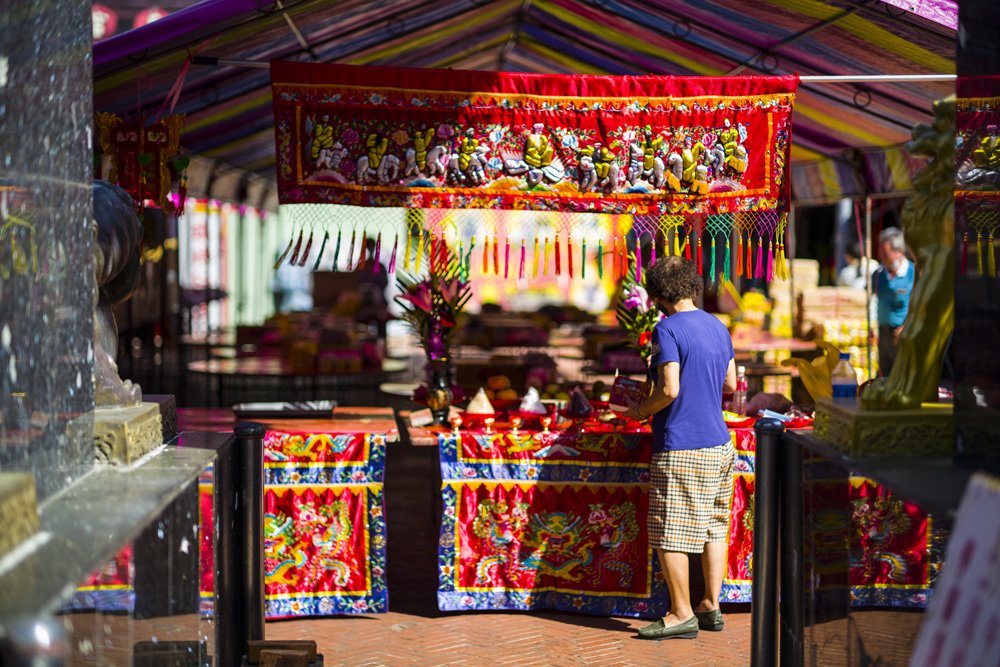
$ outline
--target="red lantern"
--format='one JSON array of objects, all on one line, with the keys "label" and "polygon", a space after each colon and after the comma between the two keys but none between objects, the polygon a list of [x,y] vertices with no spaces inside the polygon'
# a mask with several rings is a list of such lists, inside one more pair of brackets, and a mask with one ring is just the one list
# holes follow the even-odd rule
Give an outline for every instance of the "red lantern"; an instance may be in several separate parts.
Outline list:
[{"label": "red lantern", "polygon": [[96,3],[92,5],[92,22],[93,40],[98,41],[111,36],[116,33],[118,17],[116,12],[103,4]]}]

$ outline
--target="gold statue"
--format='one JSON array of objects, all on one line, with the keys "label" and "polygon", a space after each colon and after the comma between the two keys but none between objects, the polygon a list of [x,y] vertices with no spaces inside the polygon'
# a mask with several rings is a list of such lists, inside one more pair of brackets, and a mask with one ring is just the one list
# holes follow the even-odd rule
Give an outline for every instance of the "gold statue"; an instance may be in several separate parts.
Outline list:
[{"label": "gold statue", "polygon": [[904,236],[916,255],[917,275],[906,319],[899,340],[897,358],[889,377],[875,380],[861,395],[862,408],[866,410],[899,410],[919,408],[923,402],[936,400],[944,351],[954,325],[954,258],[953,253],[955,158],[955,102],[953,98],[935,103],[933,125],[917,125],[907,146],[911,153],[931,157],[930,163],[913,179],[914,188],[903,206],[901,220]]},{"label": "gold statue", "polygon": [[794,366],[798,368],[800,378],[813,399],[828,398],[832,396],[832,373],[839,361],[840,350],[829,343],[824,341],[816,341],[817,346],[823,350],[824,355],[809,361],[799,358],[791,358],[781,361],[781,366]]}]

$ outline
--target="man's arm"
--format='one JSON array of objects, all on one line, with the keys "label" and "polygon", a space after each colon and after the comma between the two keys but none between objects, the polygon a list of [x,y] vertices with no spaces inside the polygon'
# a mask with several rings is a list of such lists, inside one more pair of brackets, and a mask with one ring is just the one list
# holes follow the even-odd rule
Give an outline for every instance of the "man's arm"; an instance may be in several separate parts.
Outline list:
[{"label": "man's arm", "polygon": [[650,396],[638,406],[630,401],[629,409],[624,413],[626,417],[640,421],[645,420],[670,405],[676,398],[679,392],[679,362],[669,362],[658,366],[657,380]]},{"label": "man's arm", "polygon": [[736,368],[735,359],[730,359],[723,386],[723,393],[730,394],[736,390]]}]

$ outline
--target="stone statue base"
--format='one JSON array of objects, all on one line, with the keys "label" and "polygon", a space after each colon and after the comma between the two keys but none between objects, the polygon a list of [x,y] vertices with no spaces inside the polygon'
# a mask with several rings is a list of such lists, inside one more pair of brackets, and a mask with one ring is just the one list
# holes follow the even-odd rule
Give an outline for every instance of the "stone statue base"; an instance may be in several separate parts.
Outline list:
[{"label": "stone statue base", "polygon": [[115,408],[97,408],[94,412],[94,439],[96,460],[101,463],[122,464],[131,464],[150,451],[163,443],[162,425],[159,405],[154,403],[141,403],[135,406]]},{"label": "stone statue base", "polygon": [[34,475],[30,473],[1,473],[0,478],[0,524],[4,527],[0,534],[0,557],[7,554],[38,531],[40,524],[37,510]]},{"label": "stone statue base", "polygon": [[953,406],[949,404],[924,404],[918,409],[886,411],[862,410],[858,399],[838,399],[822,398],[817,402],[814,426],[814,435],[849,455],[863,457],[950,458],[954,455],[954,429]]}]

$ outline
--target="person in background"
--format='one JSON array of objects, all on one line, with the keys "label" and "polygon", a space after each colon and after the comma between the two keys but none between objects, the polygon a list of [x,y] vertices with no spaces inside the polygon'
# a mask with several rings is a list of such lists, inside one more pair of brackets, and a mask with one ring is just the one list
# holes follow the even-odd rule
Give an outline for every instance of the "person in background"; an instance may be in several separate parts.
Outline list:
[{"label": "person in background", "polygon": [[858,243],[852,243],[845,252],[846,265],[839,271],[836,281],[836,285],[858,289],[866,289],[867,277],[880,268],[879,263],[871,258],[862,258]]},{"label": "person in background", "polygon": [[900,334],[908,312],[910,298],[914,284],[915,270],[914,264],[907,259],[904,235],[899,228],[887,228],[882,231],[879,238],[879,255],[882,266],[873,274],[873,295],[877,300],[878,342],[879,370],[881,375],[888,376],[894,363]]},{"label": "person in background", "polygon": [[[624,415],[635,420],[653,419],[653,455],[650,467],[650,492],[648,522],[650,545],[655,548],[667,582],[670,604],[668,616],[638,630],[641,639],[696,638],[699,629],[722,630],[724,623],[718,602],[725,570],[734,449],[722,413],[722,393],[736,390],[736,371],[733,346],[728,330],[717,318],[694,305],[703,291],[703,282],[692,263],[676,255],[660,258],[647,272],[646,287],[649,296],[667,316],[654,327],[652,339],[651,373],[656,375],[652,395],[640,404],[632,403]],[[696,606],[691,606],[688,558],[690,553],[700,553],[706,593]]]}]

